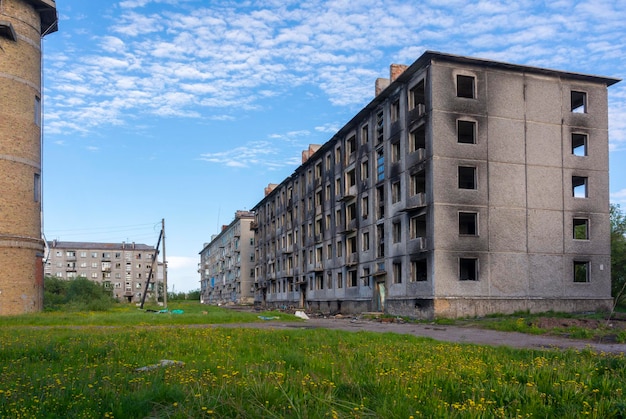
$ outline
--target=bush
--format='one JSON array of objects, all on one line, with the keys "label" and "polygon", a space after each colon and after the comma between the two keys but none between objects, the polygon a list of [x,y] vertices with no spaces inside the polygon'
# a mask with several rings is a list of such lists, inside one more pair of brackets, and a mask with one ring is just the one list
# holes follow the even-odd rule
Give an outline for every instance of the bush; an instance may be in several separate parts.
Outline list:
[{"label": "bush", "polygon": [[46,277],[44,280],[44,310],[50,311],[53,310],[65,309],[73,310],[106,311],[113,305],[114,301],[110,293],[108,292],[99,284],[82,277],[71,280],[64,280],[53,277]]}]

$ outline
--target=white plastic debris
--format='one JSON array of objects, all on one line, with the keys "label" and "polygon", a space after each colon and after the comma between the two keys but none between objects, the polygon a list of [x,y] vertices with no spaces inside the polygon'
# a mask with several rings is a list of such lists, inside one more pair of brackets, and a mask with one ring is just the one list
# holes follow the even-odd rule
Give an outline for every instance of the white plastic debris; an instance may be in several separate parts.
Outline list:
[{"label": "white plastic debris", "polygon": [[295,314],[296,317],[306,320],[310,319],[309,318],[304,311],[296,311]]}]

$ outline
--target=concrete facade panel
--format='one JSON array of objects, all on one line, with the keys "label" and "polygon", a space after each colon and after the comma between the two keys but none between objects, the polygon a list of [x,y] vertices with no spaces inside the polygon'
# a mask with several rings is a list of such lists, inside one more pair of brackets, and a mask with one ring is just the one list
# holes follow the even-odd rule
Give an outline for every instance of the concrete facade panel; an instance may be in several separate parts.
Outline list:
[{"label": "concrete facade panel", "polygon": [[527,132],[526,141],[527,165],[547,166],[560,168],[562,164],[562,152],[561,129],[560,125],[540,124],[529,122],[526,125]]},{"label": "concrete facade panel", "polygon": [[525,133],[524,120],[506,119],[490,117],[488,121],[488,153],[490,161],[495,162],[522,164],[526,164]]},{"label": "concrete facade panel", "polygon": [[526,184],[526,166],[517,164],[507,164],[496,162],[490,162],[488,179],[489,183],[489,206],[498,207],[525,208],[526,204],[526,195],[527,191]]},{"label": "concrete facade panel", "polygon": [[524,297],[528,295],[529,282],[528,277],[529,272],[528,257],[526,253],[492,253],[490,256],[490,296],[500,298],[511,298]]},{"label": "concrete facade panel", "polygon": [[524,114],[524,77],[520,74],[509,72],[489,72],[486,76],[488,99],[488,114],[490,117],[490,123],[493,118],[521,119]]},{"label": "concrete facade panel", "polygon": [[527,166],[527,204],[530,209],[563,210],[563,174],[561,169],[556,167],[536,166]]},{"label": "concrete facade panel", "polygon": [[489,249],[495,252],[521,252],[525,253],[527,250],[527,223],[526,210],[522,209],[495,207],[489,208]]},{"label": "concrete facade panel", "polygon": [[563,238],[564,218],[562,211],[556,211],[533,209],[528,209],[528,253],[562,254],[564,250]]},{"label": "concrete facade panel", "polygon": [[525,106],[526,110],[525,114],[527,120],[539,123],[553,124],[560,125],[562,120],[562,105],[561,101],[562,95],[562,86],[552,78],[533,76],[526,76],[526,101]]}]

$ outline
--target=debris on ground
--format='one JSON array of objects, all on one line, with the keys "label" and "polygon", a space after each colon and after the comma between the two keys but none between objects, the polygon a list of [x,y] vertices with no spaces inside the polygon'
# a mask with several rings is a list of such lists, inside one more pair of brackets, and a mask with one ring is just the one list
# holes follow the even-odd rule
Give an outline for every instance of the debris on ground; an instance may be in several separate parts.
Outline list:
[{"label": "debris on ground", "polygon": [[184,366],[184,362],[180,361],[170,360],[164,359],[159,362],[159,363],[146,366],[135,369],[136,372],[146,372],[154,370],[160,368],[172,366],[177,366],[181,367]]}]

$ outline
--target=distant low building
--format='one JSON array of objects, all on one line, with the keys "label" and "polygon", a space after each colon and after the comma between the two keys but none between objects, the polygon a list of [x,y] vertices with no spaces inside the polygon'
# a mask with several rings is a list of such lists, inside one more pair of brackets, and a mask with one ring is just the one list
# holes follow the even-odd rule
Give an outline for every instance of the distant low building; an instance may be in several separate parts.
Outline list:
[{"label": "distant low building", "polygon": [[254,219],[254,214],[247,211],[237,211],[234,220],[228,225],[223,227],[221,232],[212,238],[211,242],[206,244],[200,253],[200,261],[199,268],[201,287],[201,302],[205,304],[252,304],[254,300],[254,234],[250,226]]},{"label": "distant low building", "polygon": [[151,278],[145,301],[155,301],[160,288],[162,294],[163,275],[162,264],[156,262],[156,251],[154,247],[149,245],[133,243],[109,243],[54,241],[48,242],[50,250],[45,267],[45,275],[65,279],[73,279],[79,277],[83,277],[101,284],[106,289],[111,291],[114,297],[121,301],[132,302],[140,302],[146,289],[146,282]]}]

